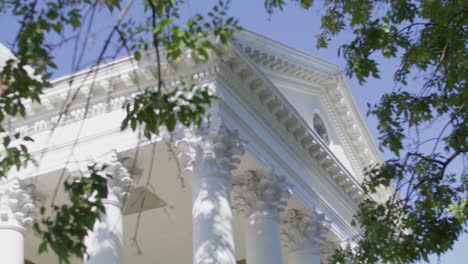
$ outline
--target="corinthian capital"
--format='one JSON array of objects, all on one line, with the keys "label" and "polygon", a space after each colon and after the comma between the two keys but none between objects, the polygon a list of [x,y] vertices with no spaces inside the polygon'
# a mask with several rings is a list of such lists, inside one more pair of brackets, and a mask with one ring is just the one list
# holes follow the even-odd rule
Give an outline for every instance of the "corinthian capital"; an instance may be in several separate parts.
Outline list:
[{"label": "corinthian capital", "polygon": [[205,176],[212,175],[230,175],[230,172],[236,168],[240,161],[237,157],[243,155],[245,142],[241,140],[237,130],[231,130],[227,128],[219,115],[216,114],[211,116],[210,120],[206,122],[198,129],[183,127],[179,127],[176,131],[174,138],[175,144],[181,152],[181,157],[186,169],[200,173]]},{"label": "corinthian capital", "polygon": [[141,170],[133,166],[134,162],[130,158],[119,156],[117,152],[114,151],[109,157],[101,161],[93,162],[89,165],[87,170],[82,171],[84,177],[88,177],[92,173],[96,173],[107,180],[108,192],[108,196],[105,202],[109,203],[113,203],[119,206],[121,206],[130,189],[135,184],[133,183],[141,177]]},{"label": "corinthian capital", "polygon": [[326,219],[325,215],[314,209],[307,209],[303,210],[293,209],[289,209],[286,213],[282,220],[282,236],[287,248],[291,251],[305,249],[312,247],[319,249],[321,244],[330,228],[330,221]]},{"label": "corinthian capital", "polygon": [[233,200],[235,209],[248,216],[255,214],[259,215],[272,216],[276,217],[280,211],[284,210],[287,204],[287,200],[290,195],[290,186],[286,181],[284,176],[281,176],[273,172],[272,168],[266,168],[253,171],[248,171],[242,175],[233,178]]},{"label": "corinthian capital", "polygon": [[30,193],[25,188],[25,187],[18,178],[10,179],[2,178],[0,181],[0,228],[14,228],[23,231],[25,225],[32,223],[32,214],[34,210],[34,204]]}]

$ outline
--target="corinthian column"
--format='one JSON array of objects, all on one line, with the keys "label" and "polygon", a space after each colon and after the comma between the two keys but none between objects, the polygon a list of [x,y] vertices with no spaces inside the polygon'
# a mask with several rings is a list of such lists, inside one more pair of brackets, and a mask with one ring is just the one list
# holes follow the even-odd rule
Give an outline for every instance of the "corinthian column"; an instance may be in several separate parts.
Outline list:
[{"label": "corinthian column", "polygon": [[181,149],[182,153],[186,160],[186,168],[192,171],[192,224],[193,264],[236,264],[232,222],[232,216],[230,196],[231,192],[231,171],[236,168],[239,160],[233,157],[243,154],[243,144],[236,131],[232,131],[226,128],[218,116],[212,116],[211,122],[199,130],[186,129],[182,130],[182,134],[176,142],[176,146]]},{"label": "corinthian column", "polygon": [[18,178],[10,179],[2,178],[0,181],[0,255],[1,263],[16,264],[24,264],[24,239],[25,225],[32,222],[30,215],[34,209],[33,201],[30,194],[23,187]]},{"label": "corinthian column", "polygon": [[330,228],[330,222],[326,220],[324,214],[312,209],[304,210],[291,209],[287,211],[286,215],[283,219],[282,232],[285,244],[289,251],[288,260],[288,264],[320,264],[320,247],[325,236],[328,232]]},{"label": "corinthian column", "polygon": [[236,208],[246,215],[247,219],[246,248],[247,252],[246,261],[250,264],[282,264],[281,244],[280,235],[280,213],[288,203],[286,201],[289,197],[289,187],[284,178],[276,174],[270,169],[263,169],[255,171],[249,171],[245,174],[235,178],[233,182],[234,186],[234,198]]},{"label": "corinthian column", "polygon": [[85,244],[87,247],[87,254],[84,258],[85,264],[115,264],[122,263],[123,226],[123,212],[122,214],[123,201],[133,183],[133,181],[128,169],[120,162],[115,152],[108,161],[96,163],[95,168],[101,176],[107,178],[108,192],[107,199],[102,200],[105,209],[105,213],[101,215],[99,220],[96,221],[92,232],[89,232],[85,240]]}]

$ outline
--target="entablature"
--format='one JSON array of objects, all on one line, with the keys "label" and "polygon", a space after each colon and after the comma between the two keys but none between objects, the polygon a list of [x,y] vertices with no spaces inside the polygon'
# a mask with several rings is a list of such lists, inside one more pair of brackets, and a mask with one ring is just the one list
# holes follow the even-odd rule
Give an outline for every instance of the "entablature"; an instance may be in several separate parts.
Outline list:
[{"label": "entablature", "polygon": [[[57,126],[79,121],[85,118],[120,109],[126,100],[136,95],[140,89],[153,86],[156,81],[155,69],[156,65],[150,54],[138,64],[131,58],[122,59],[54,81],[53,88],[47,89],[45,94],[41,96],[42,104],[30,103],[25,106],[30,109],[25,120],[16,119],[11,122],[15,132],[31,134],[50,129]],[[276,120],[294,139],[298,155],[307,155],[319,165],[356,203],[363,199],[363,193],[359,183],[330,150],[316,132],[309,127],[298,112],[264,75],[244,52],[242,47],[233,44],[228,51],[218,55],[219,60],[215,58],[205,64],[195,63],[187,57],[188,62],[181,61],[178,65],[185,65],[186,74],[192,77],[198,84],[212,82],[219,73],[220,67],[228,67],[233,74],[237,74],[242,81],[247,85],[248,93],[257,97],[259,102]],[[163,64],[163,72],[169,87],[177,85],[177,65]],[[69,107],[68,111],[62,111]]]},{"label": "entablature", "polygon": [[[33,102],[28,100],[23,102],[27,113],[25,117],[16,116],[5,121],[8,125],[9,131],[18,132],[24,135],[30,135],[98,115],[116,110],[121,109],[126,101],[137,95],[141,90],[154,87],[157,82],[156,64],[155,60],[151,60],[151,52],[146,58],[139,62],[130,57],[121,59],[67,76],[52,81],[52,87],[47,89],[40,97],[41,103]],[[202,64],[189,63],[185,61],[179,61],[180,65],[195,65],[189,69],[184,66],[184,75],[191,77],[197,85],[206,85],[213,81],[218,70],[217,64],[213,61]],[[181,84],[177,65],[162,64],[162,71],[165,81],[165,88],[170,90]]]},{"label": "entablature", "polygon": [[279,73],[292,79],[294,78],[311,83],[315,86],[323,87],[330,100],[330,104],[338,115],[337,121],[339,121],[343,136],[341,140],[350,142],[348,155],[352,155],[357,162],[355,166],[360,172],[365,167],[369,165],[382,162],[382,158],[375,144],[364,120],[357,107],[346,83],[344,79],[342,71],[336,65],[326,62],[263,37],[250,32],[245,31],[237,33],[232,46],[236,46],[261,69],[273,72]]}]

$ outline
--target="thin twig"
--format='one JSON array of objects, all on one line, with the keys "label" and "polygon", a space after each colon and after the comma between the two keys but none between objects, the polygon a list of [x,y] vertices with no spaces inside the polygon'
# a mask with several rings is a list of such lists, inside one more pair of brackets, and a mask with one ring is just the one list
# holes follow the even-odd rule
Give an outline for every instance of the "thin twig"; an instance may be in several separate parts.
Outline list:
[{"label": "thin twig", "polygon": [[137,248],[138,254],[142,253],[141,249],[138,244],[137,238],[138,236],[141,219],[143,211],[142,209],[144,205],[144,203],[146,199],[146,191],[149,185],[150,185],[150,181],[152,177],[153,173],[153,167],[156,154],[157,145],[157,141],[153,144],[152,151],[152,157],[150,160],[148,176],[146,181],[144,190],[143,190],[141,203],[139,212],[137,216],[135,231],[132,237],[131,236],[131,241],[135,244]]},{"label": "thin twig", "polygon": [[[108,36],[100,53],[96,62],[96,65],[99,65],[108,47],[113,35],[119,26],[133,2],[135,0],[129,0],[124,8],[119,15],[117,20]],[[84,119],[86,119],[88,113],[91,97],[94,90],[95,85],[92,85],[86,101],[85,108],[84,116],[77,133],[77,139],[80,135],[84,126]],[[65,169],[59,178],[57,186],[54,191],[51,201],[52,206],[54,204],[57,196],[59,187],[63,181],[65,173]],[[64,112],[61,113],[57,122],[57,126],[63,113],[68,111],[72,103],[77,96],[82,86],[79,86],[75,92],[73,96],[71,101],[66,106]],[[71,148],[71,151],[67,158],[65,163],[68,164],[76,146],[78,144],[78,140],[75,140]],[[92,72],[97,73],[98,67],[94,67],[87,74],[83,82],[85,82]],[[93,83],[96,79],[96,74],[94,74]]]}]

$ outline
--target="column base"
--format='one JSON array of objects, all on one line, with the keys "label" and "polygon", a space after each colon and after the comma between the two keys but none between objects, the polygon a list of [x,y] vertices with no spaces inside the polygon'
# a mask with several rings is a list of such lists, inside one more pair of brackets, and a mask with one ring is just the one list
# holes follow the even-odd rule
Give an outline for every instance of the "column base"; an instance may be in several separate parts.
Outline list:
[{"label": "column base", "polygon": [[253,214],[248,218],[247,229],[247,259],[246,257],[247,263],[254,264],[282,264],[282,250],[280,236],[280,222],[278,213],[262,212],[258,212]]},{"label": "column base", "polygon": [[113,203],[104,203],[106,213],[102,215],[100,220],[95,223],[93,231],[89,233],[86,239],[87,253],[84,257],[84,264],[117,264],[122,263],[123,230],[122,213],[121,207]]}]

